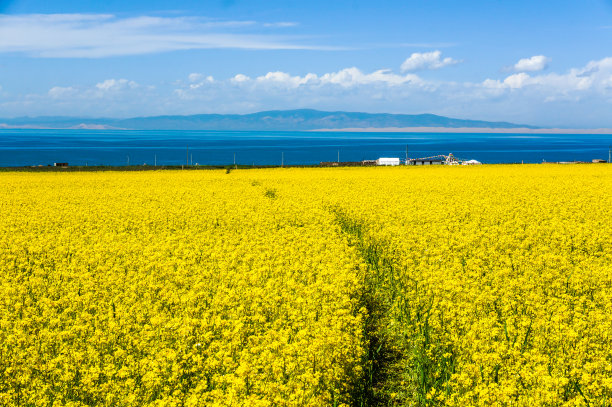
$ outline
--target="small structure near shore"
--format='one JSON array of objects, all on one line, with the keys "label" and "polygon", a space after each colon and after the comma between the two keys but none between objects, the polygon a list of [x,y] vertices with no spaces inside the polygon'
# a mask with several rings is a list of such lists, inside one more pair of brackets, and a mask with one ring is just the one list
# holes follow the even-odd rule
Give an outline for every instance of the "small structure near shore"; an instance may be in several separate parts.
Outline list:
[{"label": "small structure near shore", "polygon": [[429,157],[431,158],[413,159],[408,161],[406,165],[440,165],[445,164],[445,160],[441,158],[439,158]]},{"label": "small structure near shore", "polygon": [[54,162],[54,167],[59,167],[66,168],[68,167],[68,163],[64,163],[59,162],[55,163]]},{"label": "small structure near shore", "polygon": [[474,159],[470,159],[472,160],[463,161],[462,164],[463,165],[479,165],[483,164],[479,161]]},{"label": "small structure near shore", "polygon": [[376,165],[381,166],[396,166],[400,165],[400,160],[401,159],[397,158],[382,157],[376,160]]},{"label": "small structure near shore", "polygon": [[482,164],[481,162],[473,159],[463,159],[455,157],[451,152],[447,155],[438,155],[421,158],[406,158],[406,165],[478,165]]},{"label": "small structure near shore", "polygon": [[320,162],[319,166],[328,167],[347,167],[352,166],[371,166],[376,165],[376,161],[372,160],[365,160],[361,161],[357,161],[341,162],[336,161],[330,162]]}]

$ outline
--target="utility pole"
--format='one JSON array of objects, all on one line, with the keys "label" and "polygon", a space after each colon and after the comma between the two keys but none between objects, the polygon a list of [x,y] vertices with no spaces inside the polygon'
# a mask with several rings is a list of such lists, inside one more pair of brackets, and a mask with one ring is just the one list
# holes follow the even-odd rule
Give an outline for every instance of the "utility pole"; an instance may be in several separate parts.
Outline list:
[{"label": "utility pole", "polygon": [[187,145],[186,148],[186,165],[189,166],[189,150]]},{"label": "utility pole", "polygon": [[612,146],[610,146],[609,149],[608,163],[612,163]]},{"label": "utility pole", "polygon": [[127,156],[127,166],[131,165],[130,164],[130,158],[128,154]]},{"label": "utility pole", "polygon": [[340,151],[338,148],[337,155],[337,160],[338,164],[340,161],[339,157]]},{"label": "utility pole", "polygon": [[235,169],[237,169],[236,160],[236,153],[234,153],[234,165]]},{"label": "utility pole", "polygon": [[284,152],[280,153],[282,154],[281,157],[281,167],[285,166],[284,165]]},{"label": "utility pole", "polygon": [[193,154],[191,154],[190,157],[190,165],[193,166]]},{"label": "utility pole", "polygon": [[408,165],[408,145],[406,145],[406,158],[405,156],[406,165]]},{"label": "utility pole", "polygon": [[154,158],[154,165],[156,168],[157,164],[157,157],[155,153]]}]

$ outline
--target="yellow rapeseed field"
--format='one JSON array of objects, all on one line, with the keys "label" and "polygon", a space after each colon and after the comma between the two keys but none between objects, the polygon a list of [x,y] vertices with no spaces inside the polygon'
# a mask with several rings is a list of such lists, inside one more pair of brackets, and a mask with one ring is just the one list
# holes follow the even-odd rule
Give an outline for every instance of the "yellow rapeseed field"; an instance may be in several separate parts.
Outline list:
[{"label": "yellow rapeseed field", "polygon": [[261,174],[272,181],[265,184],[251,179],[254,173],[174,172],[138,173],[0,174],[1,201],[0,240],[0,405],[253,405],[326,405],[346,399],[352,375],[358,375],[362,349],[361,318],[354,295],[360,284],[354,267],[356,254],[337,235],[332,216],[314,200],[305,206],[275,190],[274,173]]},{"label": "yellow rapeseed field", "polygon": [[32,173],[0,173],[0,405],[65,406],[103,405],[218,406],[430,405],[469,406],[604,406],[612,404],[612,165],[506,165],[477,167],[269,169],[265,170]]}]

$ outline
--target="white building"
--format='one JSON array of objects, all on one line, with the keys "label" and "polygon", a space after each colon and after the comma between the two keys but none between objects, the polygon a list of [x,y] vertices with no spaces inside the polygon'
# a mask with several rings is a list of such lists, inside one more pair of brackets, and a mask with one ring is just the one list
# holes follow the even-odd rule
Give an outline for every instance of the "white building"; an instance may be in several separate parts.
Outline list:
[{"label": "white building", "polygon": [[386,158],[382,157],[376,160],[376,165],[383,166],[396,166],[400,165],[400,159],[398,158]]}]

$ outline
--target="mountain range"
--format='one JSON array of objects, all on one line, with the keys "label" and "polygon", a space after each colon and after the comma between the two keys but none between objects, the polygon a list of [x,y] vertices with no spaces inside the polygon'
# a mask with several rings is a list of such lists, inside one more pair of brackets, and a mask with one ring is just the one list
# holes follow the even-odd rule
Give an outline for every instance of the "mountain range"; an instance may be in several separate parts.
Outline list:
[{"label": "mountain range", "polygon": [[325,129],[359,129],[433,127],[444,128],[471,128],[512,129],[521,128],[538,129],[534,126],[502,122],[495,122],[459,119],[431,114],[404,114],[370,113],[336,111],[332,112],[307,109],[285,110],[265,111],[248,114],[208,114],[155,116],[118,119],[110,118],[88,118],[55,116],[37,117],[23,117],[8,119],[0,119],[0,128],[69,129],[122,129],[145,130],[228,130],[262,131],[305,131]]}]

